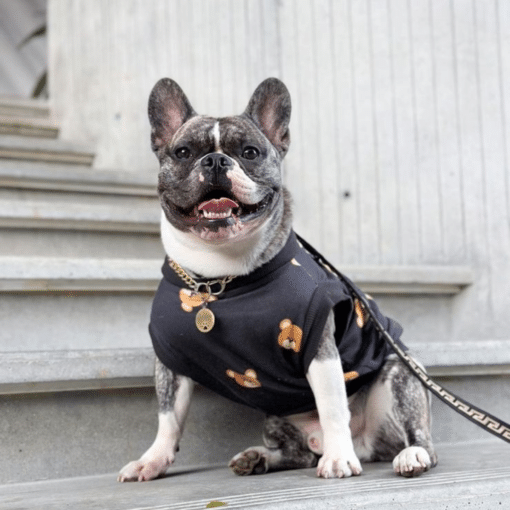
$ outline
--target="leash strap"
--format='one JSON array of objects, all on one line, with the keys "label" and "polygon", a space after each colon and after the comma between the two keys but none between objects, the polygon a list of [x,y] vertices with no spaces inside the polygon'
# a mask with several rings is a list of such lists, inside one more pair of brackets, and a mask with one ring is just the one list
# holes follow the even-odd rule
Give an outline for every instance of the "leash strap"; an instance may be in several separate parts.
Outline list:
[{"label": "leash strap", "polygon": [[402,361],[421,382],[424,386],[443,402],[463,416],[487,431],[507,442],[510,443],[510,425],[496,417],[480,409],[449,391],[431,379],[415,360],[402,349],[399,346],[384,328],[372,311],[367,300],[352,284],[348,279],[329,262],[314,248],[302,238],[296,234],[297,239],[308,252],[322,265],[331,270],[346,284],[353,296],[359,299],[365,309],[370,317],[377,331],[390,345]]}]

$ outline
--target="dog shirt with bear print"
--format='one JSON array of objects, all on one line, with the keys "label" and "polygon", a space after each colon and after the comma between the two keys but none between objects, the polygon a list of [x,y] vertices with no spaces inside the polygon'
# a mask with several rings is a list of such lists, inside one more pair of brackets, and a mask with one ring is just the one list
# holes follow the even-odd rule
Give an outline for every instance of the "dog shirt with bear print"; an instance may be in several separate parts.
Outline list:
[{"label": "dog shirt with bear print", "polygon": [[[309,411],[316,408],[314,396],[306,378],[308,367],[318,351],[321,338],[329,313],[333,308],[335,316],[335,337],[346,379],[347,393],[350,395],[375,376],[392,349],[378,334],[359,301],[352,297],[346,285],[328,269],[319,263],[300,245],[292,232],[285,246],[275,258],[248,275],[234,278],[218,298],[213,297],[207,305],[215,315],[215,325],[210,332],[204,333],[198,330],[195,323],[196,314],[202,304],[202,298],[193,294],[165,261],[162,271],[164,276],[154,298],[149,329],[156,355],[164,365],[173,371],[187,377],[225,397],[272,415],[282,416]],[[402,329],[398,323],[382,315],[374,301],[370,300],[371,308],[391,336],[405,349],[400,340]]]}]

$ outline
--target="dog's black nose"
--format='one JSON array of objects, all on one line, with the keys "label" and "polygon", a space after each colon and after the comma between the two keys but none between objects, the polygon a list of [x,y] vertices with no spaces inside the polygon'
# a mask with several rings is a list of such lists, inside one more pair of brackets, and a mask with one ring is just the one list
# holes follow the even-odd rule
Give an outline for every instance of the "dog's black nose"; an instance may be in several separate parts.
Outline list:
[{"label": "dog's black nose", "polygon": [[221,170],[229,169],[232,165],[232,160],[228,157],[223,154],[219,153],[212,153],[205,156],[201,161],[201,166],[202,166],[208,169]]},{"label": "dog's black nose", "polygon": [[227,171],[232,168],[233,164],[231,159],[223,154],[219,153],[211,153],[203,157],[200,164],[204,168],[210,184],[214,186],[229,186],[228,178],[226,176]]}]

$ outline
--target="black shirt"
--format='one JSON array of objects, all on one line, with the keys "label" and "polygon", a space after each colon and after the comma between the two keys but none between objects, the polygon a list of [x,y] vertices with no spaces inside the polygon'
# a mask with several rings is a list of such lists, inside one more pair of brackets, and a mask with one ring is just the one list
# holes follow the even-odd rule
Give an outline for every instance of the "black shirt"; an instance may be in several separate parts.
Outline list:
[{"label": "black shirt", "polygon": [[[216,300],[210,302],[206,305],[215,315],[215,325],[209,333],[200,333],[195,324],[195,318],[201,302],[168,265],[167,259],[162,270],[164,276],[154,299],[149,329],[156,354],[165,366],[232,400],[271,414],[282,416],[313,410],[316,406],[306,375],[309,366],[317,352],[325,324],[331,309],[335,312],[335,336],[344,371],[351,380],[346,383],[348,394],[354,393],[362,383],[374,376],[392,351],[367,318],[359,301],[352,297],[347,287],[329,270],[317,262],[298,242],[293,232],[284,247],[275,258],[249,275],[235,278]],[[403,329],[398,323],[382,315],[374,301],[370,300],[371,308],[386,329],[398,342]]]}]

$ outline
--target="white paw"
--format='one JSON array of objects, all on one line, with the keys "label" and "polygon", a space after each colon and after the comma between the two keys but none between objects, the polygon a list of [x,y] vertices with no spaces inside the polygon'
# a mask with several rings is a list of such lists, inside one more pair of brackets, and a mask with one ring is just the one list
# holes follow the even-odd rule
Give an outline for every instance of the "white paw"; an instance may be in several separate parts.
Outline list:
[{"label": "white paw", "polygon": [[347,454],[331,454],[325,453],[319,461],[317,469],[317,476],[323,478],[345,478],[360,475],[362,471],[361,464],[353,450]]},{"label": "white paw", "polygon": [[429,455],[425,449],[421,447],[408,447],[403,450],[397,455],[393,461],[393,468],[396,474],[406,477],[413,477],[421,475],[423,472],[428,471],[431,467],[432,463]]},{"label": "white paw", "polygon": [[120,482],[135,481],[148,481],[156,478],[164,474],[173,461],[167,456],[163,456],[161,457],[156,457],[149,460],[142,457],[140,460],[130,462],[120,470],[117,480]]}]

